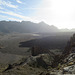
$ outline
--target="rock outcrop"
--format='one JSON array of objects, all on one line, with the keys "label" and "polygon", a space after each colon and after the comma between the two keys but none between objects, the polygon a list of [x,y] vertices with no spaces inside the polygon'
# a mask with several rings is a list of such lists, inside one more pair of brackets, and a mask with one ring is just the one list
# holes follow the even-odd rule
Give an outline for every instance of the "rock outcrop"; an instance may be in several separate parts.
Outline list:
[{"label": "rock outcrop", "polygon": [[75,74],[75,35],[74,33],[73,37],[71,37],[69,42],[68,42],[66,47],[63,53],[62,54],[61,58],[62,60],[63,70],[63,74]]},{"label": "rock outcrop", "polygon": [[45,49],[41,47],[35,46],[31,48],[32,57],[33,56],[37,56],[39,54],[48,53],[48,50]]},{"label": "rock outcrop", "polygon": [[53,55],[55,54],[49,51],[49,50],[42,47],[37,46],[33,46],[31,49],[31,52],[32,56],[36,56],[40,54],[47,54],[45,53],[52,55]]},{"label": "rock outcrop", "polygon": [[54,55],[44,54],[40,54],[37,56],[32,56],[28,58],[26,63],[31,66],[34,67],[40,67],[47,68],[47,67],[52,65],[52,63],[54,60]]},{"label": "rock outcrop", "polygon": [[63,71],[64,75],[65,73],[70,74],[75,74],[75,53],[72,53],[68,55],[67,58],[66,57],[63,61],[64,66]]},{"label": "rock outcrop", "polygon": [[75,53],[75,35],[74,33],[73,37],[70,38],[70,41],[68,41],[64,51],[63,54],[64,55],[66,56],[72,53]]},{"label": "rock outcrop", "polygon": [[75,74],[75,65],[71,65],[71,66],[64,67],[63,70],[63,74]]}]

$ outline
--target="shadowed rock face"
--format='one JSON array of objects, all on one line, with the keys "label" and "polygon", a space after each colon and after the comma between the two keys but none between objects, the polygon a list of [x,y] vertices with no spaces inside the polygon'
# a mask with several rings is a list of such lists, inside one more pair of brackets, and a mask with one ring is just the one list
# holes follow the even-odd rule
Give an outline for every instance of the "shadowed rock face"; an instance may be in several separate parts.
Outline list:
[{"label": "shadowed rock face", "polygon": [[31,48],[31,49],[32,56],[35,56],[39,54],[48,53],[50,51],[47,49],[45,49],[41,47],[35,46]]},{"label": "shadowed rock face", "polygon": [[62,55],[62,56],[63,61],[62,59],[63,63],[64,64],[67,66],[63,68],[63,74],[75,74],[75,33],[70,39],[70,41],[68,42],[66,47]]},{"label": "shadowed rock face", "polygon": [[[64,64],[68,66],[68,64],[75,64],[75,33],[70,39],[70,41],[68,41],[64,51],[63,51],[62,55],[55,56],[55,58],[53,62],[53,65],[51,66],[56,67],[59,63]],[[58,59],[57,60],[57,58],[58,58]],[[56,62],[56,63],[55,64],[55,62]]]},{"label": "shadowed rock face", "polygon": [[63,53],[64,55],[68,55],[72,53],[75,53],[75,33],[70,39],[70,41],[68,41],[67,46],[66,45],[65,49]]},{"label": "shadowed rock face", "polygon": [[43,48],[45,47],[33,46],[31,49],[32,56],[36,56],[40,54],[47,54],[45,53],[52,55],[56,55],[48,50],[50,49]]}]

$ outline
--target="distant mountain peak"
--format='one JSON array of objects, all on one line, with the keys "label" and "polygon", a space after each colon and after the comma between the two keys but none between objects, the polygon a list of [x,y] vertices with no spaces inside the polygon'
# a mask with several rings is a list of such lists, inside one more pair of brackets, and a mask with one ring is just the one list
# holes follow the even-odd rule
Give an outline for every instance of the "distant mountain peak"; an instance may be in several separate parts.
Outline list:
[{"label": "distant mountain peak", "polygon": [[42,21],[40,22],[38,23],[40,24],[47,24],[43,21]]}]

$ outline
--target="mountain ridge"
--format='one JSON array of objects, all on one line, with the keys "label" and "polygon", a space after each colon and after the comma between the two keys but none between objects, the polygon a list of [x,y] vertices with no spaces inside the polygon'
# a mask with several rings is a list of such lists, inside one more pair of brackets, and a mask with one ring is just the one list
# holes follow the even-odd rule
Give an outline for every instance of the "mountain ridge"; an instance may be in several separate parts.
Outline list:
[{"label": "mountain ridge", "polygon": [[44,33],[57,32],[75,32],[75,31],[74,27],[73,29],[58,29],[56,26],[47,24],[46,23],[42,21],[43,22],[36,23],[29,21],[20,21],[22,22],[16,21],[0,21],[0,33]]},{"label": "mountain ridge", "polygon": [[43,22],[38,23],[34,23],[29,21],[24,21],[20,22],[14,21],[0,21],[0,32],[9,33],[14,32],[27,33],[34,33],[47,32],[58,32],[60,30],[58,28],[52,25],[51,26]]}]

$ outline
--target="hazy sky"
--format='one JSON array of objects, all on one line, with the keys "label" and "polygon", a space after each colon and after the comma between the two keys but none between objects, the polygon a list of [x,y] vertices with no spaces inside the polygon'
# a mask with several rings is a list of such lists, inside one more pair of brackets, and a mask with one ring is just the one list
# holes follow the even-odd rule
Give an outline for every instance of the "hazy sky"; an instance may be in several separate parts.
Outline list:
[{"label": "hazy sky", "polygon": [[70,28],[75,28],[75,0],[0,0],[0,20],[10,20],[23,21],[21,20],[28,21],[37,22],[44,21],[48,24],[50,25],[54,25],[58,27],[59,28],[67,28],[72,29]]}]

